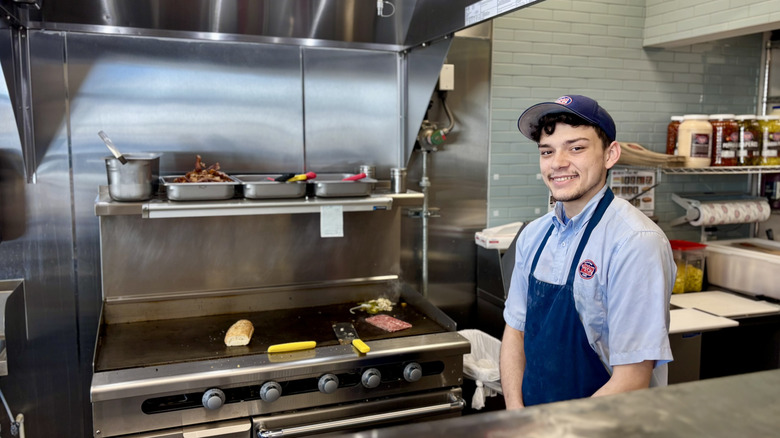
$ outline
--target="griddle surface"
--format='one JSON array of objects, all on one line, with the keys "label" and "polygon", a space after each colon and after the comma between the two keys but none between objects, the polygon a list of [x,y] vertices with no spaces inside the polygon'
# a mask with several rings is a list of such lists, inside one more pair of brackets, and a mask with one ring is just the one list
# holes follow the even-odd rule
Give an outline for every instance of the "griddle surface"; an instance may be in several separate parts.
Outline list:
[{"label": "griddle surface", "polygon": [[[412,324],[411,328],[397,332],[391,333],[367,323],[365,319],[373,315],[361,311],[351,314],[348,310],[357,303],[346,303],[325,306],[257,312],[119,324],[103,324],[100,330],[94,371],[104,371],[224,358],[265,353],[269,345],[301,341],[316,341],[318,347],[339,344],[331,326],[338,322],[352,322],[359,336],[366,341],[443,332],[447,330],[409,305],[403,306],[399,303],[391,312],[381,312]],[[224,337],[229,327],[239,319],[249,319],[256,329],[248,346],[228,347],[224,344]]]}]

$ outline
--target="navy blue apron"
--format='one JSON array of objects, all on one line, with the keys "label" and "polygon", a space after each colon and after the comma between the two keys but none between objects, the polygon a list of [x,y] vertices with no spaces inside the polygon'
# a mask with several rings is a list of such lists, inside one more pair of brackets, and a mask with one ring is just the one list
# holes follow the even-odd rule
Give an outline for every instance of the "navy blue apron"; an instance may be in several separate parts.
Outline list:
[{"label": "navy blue apron", "polygon": [[535,268],[554,226],[549,229],[535,255],[529,275],[528,303],[524,337],[526,364],[522,385],[523,399],[525,406],[588,397],[606,383],[610,376],[607,369],[589,343],[573,299],[573,285],[580,258],[592,231],[599,222],[614,197],[612,190],[608,188],[585,229],[570,267],[566,284],[562,285],[549,284],[538,280],[534,277]]}]

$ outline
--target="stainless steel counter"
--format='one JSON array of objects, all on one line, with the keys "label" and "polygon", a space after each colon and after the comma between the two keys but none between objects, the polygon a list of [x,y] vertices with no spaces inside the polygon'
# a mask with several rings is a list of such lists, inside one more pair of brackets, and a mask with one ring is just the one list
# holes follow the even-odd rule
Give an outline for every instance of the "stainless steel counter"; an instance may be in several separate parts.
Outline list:
[{"label": "stainless steel counter", "polygon": [[695,436],[724,437],[744,436],[761,437],[777,436],[780,425],[780,399],[777,395],[780,387],[780,370],[767,371],[680,384],[605,397],[578,400],[537,406],[518,411],[506,411],[492,412],[433,422],[414,424],[357,433],[349,436],[382,438],[419,436],[464,437],[578,437],[582,436],[606,438],[613,437],[691,437]]}]

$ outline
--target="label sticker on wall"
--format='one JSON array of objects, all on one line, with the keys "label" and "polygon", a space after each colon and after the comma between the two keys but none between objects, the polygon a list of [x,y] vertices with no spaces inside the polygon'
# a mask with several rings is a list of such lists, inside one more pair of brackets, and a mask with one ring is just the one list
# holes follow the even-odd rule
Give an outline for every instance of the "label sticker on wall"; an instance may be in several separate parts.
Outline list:
[{"label": "label sticker on wall", "polygon": [[326,206],[321,206],[320,217],[320,230],[322,238],[335,237],[343,237],[343,207],[340,205],[328,205]]}]

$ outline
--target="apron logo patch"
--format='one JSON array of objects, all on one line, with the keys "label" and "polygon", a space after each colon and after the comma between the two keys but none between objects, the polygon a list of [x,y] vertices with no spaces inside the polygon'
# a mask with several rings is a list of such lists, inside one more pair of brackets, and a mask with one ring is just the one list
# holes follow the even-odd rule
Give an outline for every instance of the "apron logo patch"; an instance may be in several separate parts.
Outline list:
[{"label": "apron logo patch", "polygon": [[580,277],[587,280],[593,278],[597,270],[596,264],[591,260],[587,259],[581,263],[579,269],[579,273]]}]

